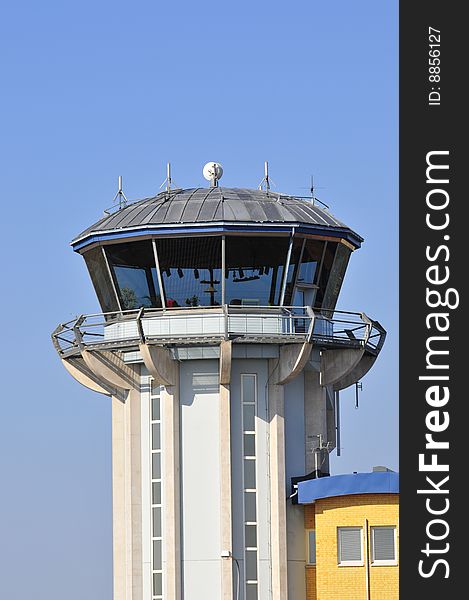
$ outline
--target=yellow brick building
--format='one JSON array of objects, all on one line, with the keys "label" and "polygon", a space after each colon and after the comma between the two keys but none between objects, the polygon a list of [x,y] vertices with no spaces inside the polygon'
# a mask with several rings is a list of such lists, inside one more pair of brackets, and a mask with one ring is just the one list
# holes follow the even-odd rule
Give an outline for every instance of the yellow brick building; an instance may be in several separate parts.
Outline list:
[{"label": "yellow brick building", "polygon": [[299,503],[304,504],[305,524],[305,542],[307,546],[306,586],[308,600],[397,600],[399,596],[399,505],[399,474],[391,472],[373,472],[319,478],[299,483]]}]

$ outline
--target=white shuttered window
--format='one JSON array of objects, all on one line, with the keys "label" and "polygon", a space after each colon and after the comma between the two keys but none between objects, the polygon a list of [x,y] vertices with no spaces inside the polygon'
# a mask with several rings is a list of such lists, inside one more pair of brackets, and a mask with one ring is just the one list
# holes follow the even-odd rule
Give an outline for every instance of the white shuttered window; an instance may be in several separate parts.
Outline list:
[{"label": "white shuttered window", "polygon": [[342,527],[338,529],[338,563],[341,565],[346,565],[351,566],[363,564],[363,539],[362,528],[358,527]]},{"label": "white shuttered window", "polygon": [[371,546],[372,564],[378,565],[381,564],[396,564],[396,527],[382,526],[380,527],[371,527]]}]

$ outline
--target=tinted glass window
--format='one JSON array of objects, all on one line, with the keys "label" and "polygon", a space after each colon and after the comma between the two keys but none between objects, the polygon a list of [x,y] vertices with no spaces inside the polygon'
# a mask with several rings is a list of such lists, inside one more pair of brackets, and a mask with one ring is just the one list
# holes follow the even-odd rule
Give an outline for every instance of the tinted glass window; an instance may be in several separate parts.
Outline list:
[{"label": "tinted glass window", "polygon": [[226,303],[233,305],[256,306],[278,305],[279,301],[283,276],[289,243],[289,238],[274,238],[249,237],[226,237]]},{"label": "tinted glass window", "polygon": [[106,247],[106,253],[113,273],[121,304],[123,310],[129,310],[141,307],[161,307],[161,298],[159,292],[154,255],[151,241],[145,241],[124,243]]},{"label": "tinted glass window", "polygon": [[318,273],[318,269],[321,259],[324,247],[324,242],[313,240],[307,240],[304,249],[301,263],[298,275],[297,282],[298,285],[310,285],[316,283]]},{"label": "tinted glass window", "polygon": [[213,306],[221,305],[221,237],[207,237],[203,238],[178,238],[158,240],[157,244],[158,256],[167,306],[172,307]]},{"label": "tinted glass window", "polygon": [[325,292],[327,285],[334,260],[335,254],[337,247],[337,243],[331,242],[327,242],[324,254],[323,264],[322,265],[321,270],[316,279],[319,287],[316,297],[315,307],[320,308],[322,305]]},{"label": "tinted glass window", "polygon": [[304,240],[301,238],[294,238],[291,256],[290,257],[290,261],[288,269],[286,290],[285,294],[284,303],[285,306],[290,306],[292,303],[292,296],[293,286],[296,278]]},{"label": "tinted glass window", "polygon": [[119,307],[116,298],[105,262],[102,250],[102,247],[97,247],[85,252],[84,257],[94,287],[103,312],[111,312],[118,311]]},{"label": "tinted glass window", "polygon": [[329,276],[322,303],[322,308],[333,309],[335,307],[342,284],[345,274],[350,256],[351,250],[342,244],[338,244],[333,264]]}]

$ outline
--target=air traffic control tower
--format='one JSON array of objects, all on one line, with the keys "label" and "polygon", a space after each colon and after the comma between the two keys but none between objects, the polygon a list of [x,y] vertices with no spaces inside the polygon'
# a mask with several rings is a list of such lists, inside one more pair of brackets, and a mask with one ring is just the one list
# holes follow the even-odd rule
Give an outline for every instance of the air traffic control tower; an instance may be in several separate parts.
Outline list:
[{"label": "air traffic control tower", "polygon": [[271,192],[267,180],[262,189],[220,188],[221,167],[211,163],[209,188],[167,189],[156,196],[122,206],[81,233],[72,242],[73,249],[84,257],[102,312],[83,316],[58,326],[52,338],[63,365],[76,380],[93,391],[109,396],[112,404],[112,453],[114,600],[305,600],[305,551],[303,507],[295,502],[295,481],[328,475],[328,454],[338,445],[339,391],[354,384],[370,370],[384,342],[385,330],[363,312],[336,311],[335,307],[351,254],[361,246],[362,238],[313,201]]}]

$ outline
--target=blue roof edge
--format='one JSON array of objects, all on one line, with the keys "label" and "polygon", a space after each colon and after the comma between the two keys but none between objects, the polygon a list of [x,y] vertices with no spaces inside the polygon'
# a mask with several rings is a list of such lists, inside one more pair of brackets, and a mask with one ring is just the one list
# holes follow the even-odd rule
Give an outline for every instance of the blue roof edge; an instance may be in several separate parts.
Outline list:
[{"label": "blue roof edge", "polygon": [[288,223],[263,225],[253,223],[253,225],[231,225],[215,224],[208,226],[187,225],[180,227],[163,226],[163,227],[152,226],[137,228],[133,230],[123,229],[121,231],[97,232],[71,242],[73,250],[77,252],[94,243],[142,236],[143,235],[178,235],[191,233],[195,238],[198,234],[242,231],[255,233],[276,232],[289,232],[294,228],[297,233],[313,233],[317,235],[321,235],[346,239],[350,243],[357,249],[361,247],[362,238],[356,234],[352,230],[311,225],[297,225]]},{"label": "blue roof edge", "polygon": [[399,473],[389,472],[379,472],[348,474],[323,477],[315,479],[299,482],[298,487],[298,504],[306,504],[314,502],[315,500],[337,496],[364,494],[374,494],[378,493],[399,494]]}]

